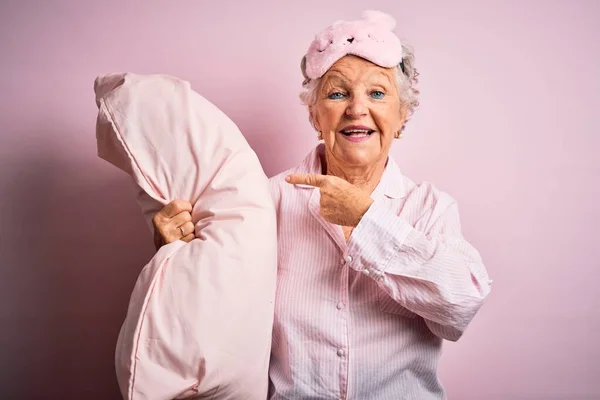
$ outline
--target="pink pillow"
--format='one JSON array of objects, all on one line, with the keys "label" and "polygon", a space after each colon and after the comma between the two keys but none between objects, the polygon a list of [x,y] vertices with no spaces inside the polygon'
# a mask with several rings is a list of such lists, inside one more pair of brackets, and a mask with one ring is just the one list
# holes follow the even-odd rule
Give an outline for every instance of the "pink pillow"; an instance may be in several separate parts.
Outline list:
[{"label": "pink pillow", "polygon": [[119,334],[116,352],[116,372],[124,399],[169,399],[196,396],[224,399],[265,399],[267,395],[269,363],[276,277],[276,217],[265,174],[256,155],[234,123],[211,103],[192,90],[188,82],[165,75],[142,75],[123,73],[96,77],[94,88],[99,109],[96,133],[99,156],[129,174],[140,190],[139,203],[149,223],[155,212],[174,199],[185,199],[193,204],[192,216],[198,238],[189,243],[178,241],[162,247],[140,273],[131,296],[126,318]]}]

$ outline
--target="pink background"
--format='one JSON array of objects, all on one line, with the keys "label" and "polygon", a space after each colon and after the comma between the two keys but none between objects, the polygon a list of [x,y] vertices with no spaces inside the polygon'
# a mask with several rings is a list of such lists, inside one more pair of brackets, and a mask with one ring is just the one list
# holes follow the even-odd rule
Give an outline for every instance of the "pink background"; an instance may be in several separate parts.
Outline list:
[{"label": "pink background", "polygon": [[421,77],[421,107],[392,151],[405,173],[415,180],[430,180],[459,200],[465,235],[481,250],[494,283],[493,293],[460,342],[446,344],[440,373],[451,400],[600,399],[600,320],[598,288],[600,249],[598,242],[600,180],[598,110],[600,106],[600,1],[296,1],[179,1],[156,2],[4,1],[0,7],[0,323],[0,399],[118,399],[113,367],[114,344],[137,273],[153,252],[152,242],[125,175],[96,157],[94,124],[96,115],[92,86],[95,76],[107,72],[168,73],[188,80],[239,124],[270,176],[300,161],[316,141],[297,95],[301,79],[299,61],[315,32],[337,19],[356,18],[365,7],[394,13],[399,23],[397,31],[414,45]]}]

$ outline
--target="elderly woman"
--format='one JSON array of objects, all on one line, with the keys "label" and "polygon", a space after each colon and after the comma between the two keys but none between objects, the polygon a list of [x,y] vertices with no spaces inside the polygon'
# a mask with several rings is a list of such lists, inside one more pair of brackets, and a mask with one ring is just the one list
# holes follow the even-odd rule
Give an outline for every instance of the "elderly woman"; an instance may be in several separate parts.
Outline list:
[{"label": "elderly woman", "polygon": [[[318,34],[301,63],[305,78],[301,98],[308,108],[310,120],[320,141],[300,165],[271,178],[270,183],[278,219],[278,274],[270,372],[270,399],[444,399],[446,394],[436,374],[443,339],[454,341],[459,339],[489,293],[491,284],[478,251],[462,237],[457,206],[452,198],[429,183],[416,184],[403,174],[389,152],[393,142],[401,138],[404,126],[417,104],[417,74],[411,49],[400,41],[392,31],[396,22],[387,14],[366,11],[361,20],[339,21]],[[189,213],[191,206],[182,200],[166,205],[153,219],[159,243],[193,239]]]}]

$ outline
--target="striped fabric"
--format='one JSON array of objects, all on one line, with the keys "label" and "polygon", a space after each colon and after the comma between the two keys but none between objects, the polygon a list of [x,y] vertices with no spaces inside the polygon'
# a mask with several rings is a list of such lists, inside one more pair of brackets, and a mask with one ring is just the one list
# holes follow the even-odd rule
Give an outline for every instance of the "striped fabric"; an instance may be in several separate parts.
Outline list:
[{"label": "striped fabric", "polygon": [[278,212],[278,277],[270,373],[270,399],[347,399],[368,400],[401,399],[414,400],[445,399],[446,395],[436,373],[443,339],[457,341],[489,293],[491,283],[479,254],[461,235],[457,205],[451,197],[427,183],[417,185],[402,175],[391,156],[381,180],[372,195],[375,201],[346,243],[341,228],[326,221],[319,213],[320,191],[314,187],[288,184],[284,179],[288,173],[320,173],[323,144],[319,144],[299,166],[271,178],[271,188]]}]

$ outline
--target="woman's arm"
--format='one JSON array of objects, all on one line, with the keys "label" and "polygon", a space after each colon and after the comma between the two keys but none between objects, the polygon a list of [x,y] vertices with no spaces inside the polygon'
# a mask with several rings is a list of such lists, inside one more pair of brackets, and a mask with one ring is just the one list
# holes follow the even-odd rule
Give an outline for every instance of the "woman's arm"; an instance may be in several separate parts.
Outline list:
[{"label": "woman's arm", "polygon": [[369,276],[377,282],[380,288],[401,305],[424,318],[433,333],[447,340],[455,341],[459,339],[490,292],[491,282],[478,251],[462,236],[457,205],[449,196],[442,193],[432,194],[431,188],[417,187],[410,193],[399,216],[380,201],[374,202],[363,216],[350,237],[346,257],[351,256],[350,267]]},{"label": "woman's arm", "polygon": [[396,214],[381,200],[375,201],[361,189],[338,177],[309,174],[293,174],[286,178],[287,183],[309,185],[320,188],[320,212],[330,223],[354,227],[344,257],[350,267],[371,277],[394,300],[407,309],[423,317],[433,333],[445,339],[454,341],[458,340],[490,292],[491,282],[477,250],[462,237],[457,206],[450,196],[435,189],[431,184],[425,183],[415,187],[407,194],[400,212]]}]

